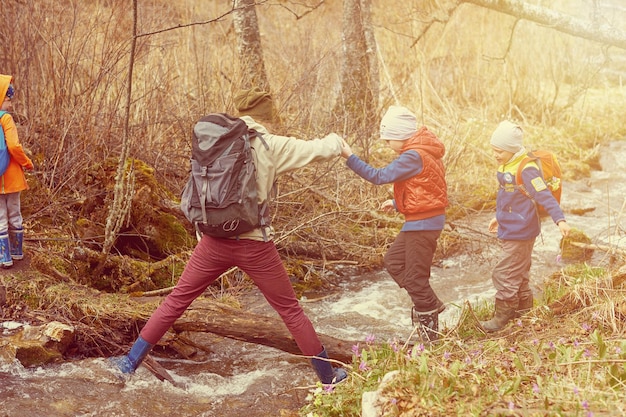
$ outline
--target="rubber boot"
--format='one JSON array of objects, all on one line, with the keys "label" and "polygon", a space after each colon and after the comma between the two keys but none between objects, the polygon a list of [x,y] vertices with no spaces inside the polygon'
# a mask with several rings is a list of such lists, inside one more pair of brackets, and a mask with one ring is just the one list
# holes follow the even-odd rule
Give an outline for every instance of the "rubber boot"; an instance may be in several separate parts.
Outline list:
[{"label": "rubber boot", "polygon": [[415,326],[419,322],[419,334],[420,338],[424,343],[437,341],[439,337],[439,322],[438,317],[441,312],[445,310],[445,305],[442,304],[439,308],[425,312],[418,312],[414,306],[411,313],[412,325]]},{"label": "rubber boot", "polygon": [[533,308],[534,304],[533,294],[532,293],[528,293],[528,294],[521,295],[519,298],[519,304],[517,309],[516,312],[515,318],[519,317],[527,313]]},{"label": "rubber boot", "polygon": [[115,357],[110,360],[119,368],[122,373],[126,374],[134,372],[144,359],[152,348],[154,345],[149,343],[140,336],[136,340],[128,354],[124,356]]},{"label": "rubber boot", "polygon": [[10,247],[9,236],[7,232],[0,232],[0,262],[3,268],[10,268],[13,264],[10,251]]},{"label": "rubber boot", "polygon": [[326,349],[324,348],[316,357],[311,359],[312,365],[318,377],[323,384],[336,384],[344,380],[347,376],[347,372],[342,368],[333,368],[331,363],[327,360],[328,356]]},{"label": "rubber boot", "polygon": [[17,228],[15,229],[10,229],[9,231],[10,253],[13,260],[22,260],[24,256],[23,255],[23,235],[24,233],[23,228]]},{"label": "rubber boot", "polygon": [[495,313],[493,318],[488,321],[480,322],[481,325],[486,332],[494,332],[503,329],[510,320],[514,318],[519,304],[518,300],[510,301],[495,299]]}]

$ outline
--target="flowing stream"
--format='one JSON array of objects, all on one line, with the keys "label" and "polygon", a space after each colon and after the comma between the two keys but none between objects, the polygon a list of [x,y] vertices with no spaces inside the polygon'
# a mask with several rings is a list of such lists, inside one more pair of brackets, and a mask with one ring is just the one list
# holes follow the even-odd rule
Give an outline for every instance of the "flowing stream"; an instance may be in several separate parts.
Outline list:
[{"label": "flowing stream", "polygon": [[[279,416],[281,409],[298,410],[317,379],[306,360],[271,348],[222,338],[208,334],[200,334],[193,340],[211,348],[212,352],[203,363],[180,360],[158,360],[175,379],[177,386],[159,380],[143,367],[126,380],[120,380],[105,359],[90,359],[26,370],[18,363],[0,363],[0,417],[130,416],[250,416]],[[411,333],[410,298],[382,271],[344,279],[338,294],[316,301],[303,300],[303,306],[319,332],[346,340],[364,340],[372,335],[378,340],[405,339]],[[626,183],[626,142],[615,141],[602,150],[602,171],[594,171],[589,179],[564,184],[562,204],[571,225],[584,231],[596,244],[622,246],[622,216]],[[448,307],[441,316],[442,326],[453,327],[463,302],[492,299],[494,292],[491,283],[490,272],[499,249],[496,240],[486,232],[490,214],[476,216],[456,225],[460,230],[477,235],[476,248],[467,254],[447,259],[432,269],[432,285]],[[560,238],[557,227],[549,220],[545,220],[542,237],[537,239],[534,255],[531,280],[536,294],[540,296],[542,279],[563,266],[557,262]],[[256,294],[248,308],[255,313],[269,315],[275,314],[260,295]],[[591,263],[604,264],[604,254],[597,251]],[[587,211],[582,215],[570,214],[573,209]]]}]

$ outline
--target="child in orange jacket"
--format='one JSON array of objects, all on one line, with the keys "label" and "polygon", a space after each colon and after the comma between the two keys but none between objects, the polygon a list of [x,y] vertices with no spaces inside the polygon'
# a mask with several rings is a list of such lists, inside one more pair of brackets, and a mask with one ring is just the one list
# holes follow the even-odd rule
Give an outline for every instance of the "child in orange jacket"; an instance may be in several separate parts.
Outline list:
[{"label": "child in orange jacket", "polygon": [[13,76],[0,74],[0,96],[3,100],[0,110],[0,122],[9,155],[9,162],[5,172],[0,177],[0,264],[6,268],[13,266],[13,260],[23,260],[23,219],[21,214],[20,199],[21,191],[28,189],[24,171],[33,169],[33,163],[25,153],[19,140],[16,126],[12,117],[8,112],[12,110],[12,99],[14,98],[15,90],[12,84]]}]

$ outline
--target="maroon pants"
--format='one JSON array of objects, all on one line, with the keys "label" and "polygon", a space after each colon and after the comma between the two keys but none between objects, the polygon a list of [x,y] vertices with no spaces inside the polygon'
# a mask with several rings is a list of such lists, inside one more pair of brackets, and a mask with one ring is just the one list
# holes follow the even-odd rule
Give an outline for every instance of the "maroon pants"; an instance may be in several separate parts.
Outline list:
[{"label": "maroon pants", "polygon": [[273,242],[266,242],[243,239],[239,240],[214,238],[204,235],[197,245],[176,286],[155,311],[141,331],[141,336],[149,343],[156,344],[172,325],[198,296],[223,273],[233,266],[237,266],[249,276],[284,322],[303,354],[309,356],[314,356],[320,353],[323,347],[310,321],[300,306],[286,271]]}]

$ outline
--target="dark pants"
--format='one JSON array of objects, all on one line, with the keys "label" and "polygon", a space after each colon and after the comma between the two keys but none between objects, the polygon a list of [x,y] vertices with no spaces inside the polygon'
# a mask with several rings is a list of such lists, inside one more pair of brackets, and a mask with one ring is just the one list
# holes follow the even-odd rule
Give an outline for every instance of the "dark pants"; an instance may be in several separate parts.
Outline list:
[{"label": "dark pants", "polygon": [[269,303],[280,316],[304,355],[313,356],[320,353],[323,347],[310,321],[299,304],[286,271],[273,242],[266,242],[243,239],[220,239],[203,236],[194,251],[182,274],[178,283],[173,290],[155,311],[141,331],[141,336],[149,343],[156,344],[172,325],[198,296],[223,273],[233,266],[237,266],[250,277]]},{"label": "dark pants", "polygon": [[413,302],[416,312],[427,312],[441,308],[443,304],[430,286],[431,265],[437,245],[437,241],[441,231],[410,231],[406,232],[400,232],[384,257],[384,265],[389,273],[399,286],[407,291]]}]

